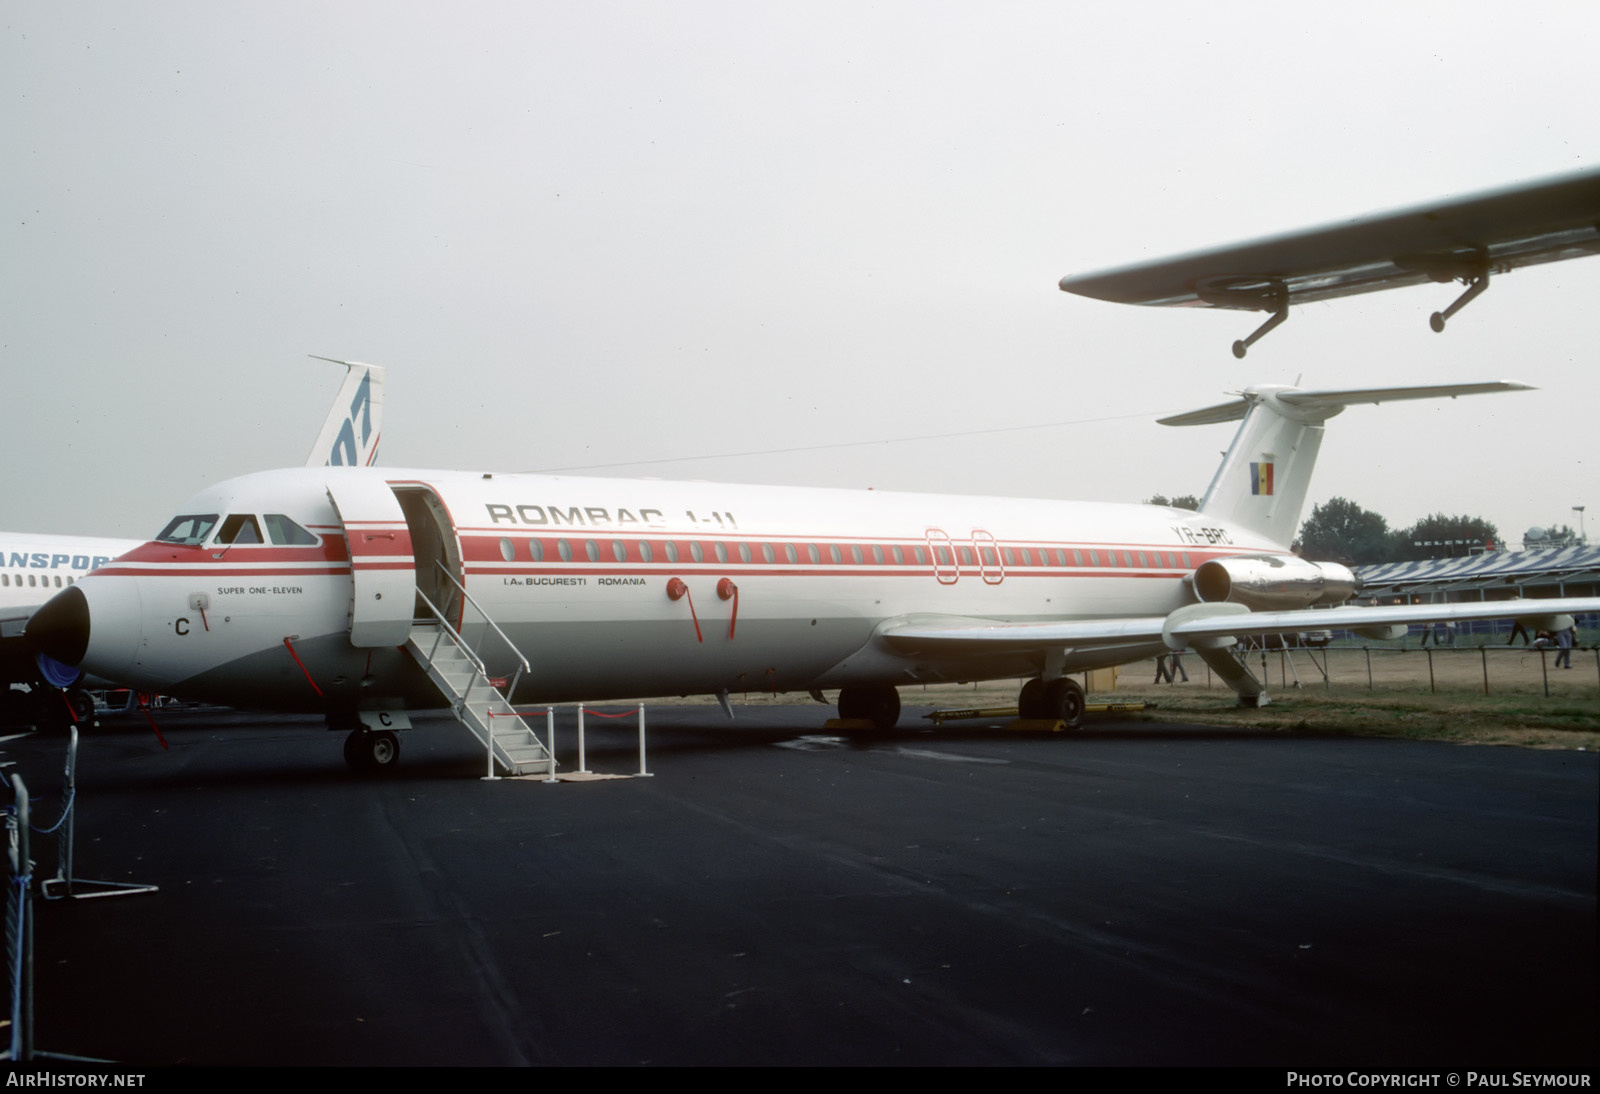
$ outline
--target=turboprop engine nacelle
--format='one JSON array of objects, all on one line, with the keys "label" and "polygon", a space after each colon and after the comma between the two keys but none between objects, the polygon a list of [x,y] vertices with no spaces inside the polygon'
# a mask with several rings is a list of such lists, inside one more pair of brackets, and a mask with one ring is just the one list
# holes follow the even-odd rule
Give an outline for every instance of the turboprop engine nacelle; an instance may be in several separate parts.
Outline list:
[{"label": "turboprop engine nacelle", "polygon": [[1333,563],[1313,563],[1291,555],[1252,555],[1215,559],[1203,563],[1193,574],[1193,588],[1199,600],[1208,603],[1229,601],[1245,604],[1253,610],[1282,610],[1338,604],[1350,599],[1360,589],[1360,581],[1348,567]]}]

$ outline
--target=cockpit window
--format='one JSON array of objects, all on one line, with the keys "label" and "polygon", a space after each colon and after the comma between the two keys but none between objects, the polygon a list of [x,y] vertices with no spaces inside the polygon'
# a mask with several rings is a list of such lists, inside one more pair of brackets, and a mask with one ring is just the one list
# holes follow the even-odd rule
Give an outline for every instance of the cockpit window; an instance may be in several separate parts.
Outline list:
[{"label": "cockpit window", "polygon": [[182,515],[173,518],[156,538],[157,542],[194,546],[202,544],[218,520],[218,514]]},{"label": "cockpit window", "polygon": [[270,543],[277,545],[310,546],[319,543],[317,537],[285,515],[269,513],[263,517]]},{"label": "cockpit window", "polygon": [[256,517],[248,514],[234,514],[225,518],[214,542],[221,544],[260,544],[264,542]]}]

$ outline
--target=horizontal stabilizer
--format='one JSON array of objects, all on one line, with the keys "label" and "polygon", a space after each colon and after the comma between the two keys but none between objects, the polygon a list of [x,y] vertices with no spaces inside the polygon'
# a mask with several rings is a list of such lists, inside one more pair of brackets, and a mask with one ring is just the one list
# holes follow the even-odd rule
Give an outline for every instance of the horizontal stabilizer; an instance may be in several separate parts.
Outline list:
[{"label": "horizontal stabilizer", "polygon": [[[1412,399],[1438,398],[1536,389],[1529,385],[1510,381],[1316,391],[1284,389],[1275,392],[1277,400],[1296,411],[1296,417],[1307,422],[1323,421],[1341,412],[1346,406]],[[1212,424],[1242,419],[1256,400],[1252,397],[1258,389],[1249,389],[1233,401],[1160,419],[1159,424],[1174,426]]]}]

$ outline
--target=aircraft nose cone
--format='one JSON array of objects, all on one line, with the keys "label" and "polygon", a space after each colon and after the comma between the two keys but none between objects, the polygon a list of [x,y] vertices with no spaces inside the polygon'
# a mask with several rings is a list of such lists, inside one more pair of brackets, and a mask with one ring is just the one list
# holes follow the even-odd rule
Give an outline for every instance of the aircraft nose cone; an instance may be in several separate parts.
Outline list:
[{"label": "aircraft nose cone", "polygon": [[33,649],[65,664],[75,666],[82,661],[88,645],[90,633],[90,617],[87,599],[80,589],[74,586],[64,590],[45,603],[29,620],[24,631],[25,639]]}]

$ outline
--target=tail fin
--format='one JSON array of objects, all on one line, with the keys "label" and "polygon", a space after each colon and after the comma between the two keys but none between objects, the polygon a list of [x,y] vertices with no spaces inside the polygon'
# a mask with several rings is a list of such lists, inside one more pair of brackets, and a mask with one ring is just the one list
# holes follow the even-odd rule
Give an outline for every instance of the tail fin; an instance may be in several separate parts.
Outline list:
[{"label": "tail fin", "polygon": [[1240,427],[1200,505],[1200,512],[1216,515],[1269,537],[1273,542],[1287,546],[1297,530],[1323,432],[1323,423],[1350,405],[1534,389],[1524,384],[1504,381],[1483,383],[1322,391],[1307,391],[1284,385],[1260,385],[1245,389],[1235,401],[1159,420],[1162,425],[1202,425],[1242,419]]},{"label": "tail fin", "polygon": [[306,467],[335,466],[369,466],[374,463],[380,438],[385,370],[379,366],[310,355],[317,359],[347,366],[346,379],[336,396],[323,427],[306,461]]}]

